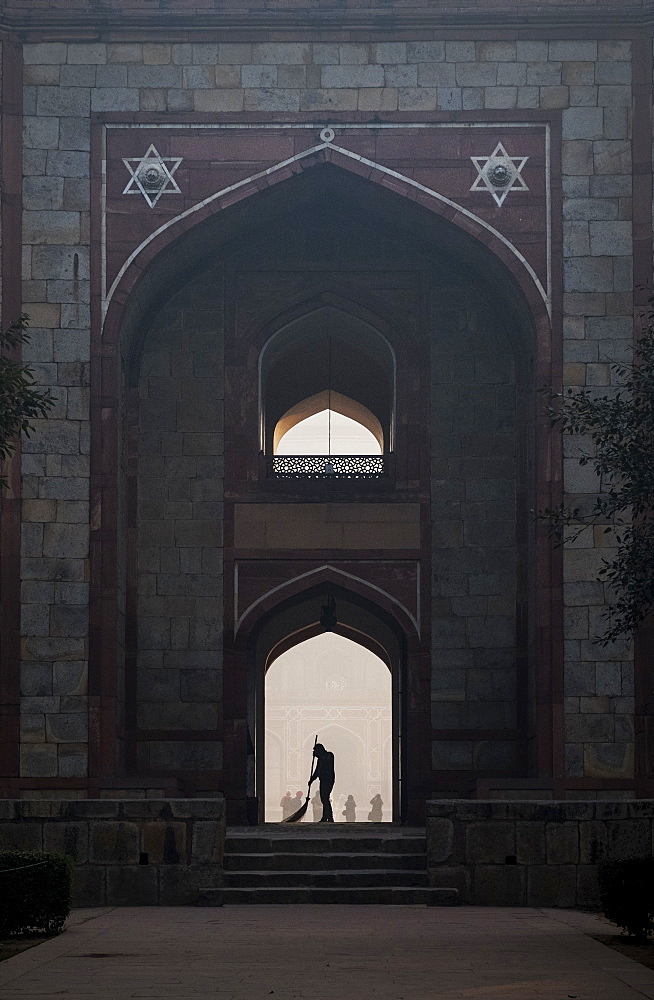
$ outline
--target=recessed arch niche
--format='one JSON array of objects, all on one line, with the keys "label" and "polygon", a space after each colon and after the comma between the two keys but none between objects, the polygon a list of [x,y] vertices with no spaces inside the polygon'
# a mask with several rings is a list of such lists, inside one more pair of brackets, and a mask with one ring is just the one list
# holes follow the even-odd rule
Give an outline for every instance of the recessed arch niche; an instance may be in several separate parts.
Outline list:
[{"label": "recessed arch niche", "polygon": [[380,330],[347,307],[347,303],[309,303],[300,314],[288,319],[282,316],[262,348],[259,359],[260,446],[265,455],[273,454],[283,434],[299,420],[328,407],[360,422],[374,434],[383,450],[392,451],[395,437],[396,357],[392,346]]},{"label": "recessed arch niche", "polygon": [[[370,651],[390,673],[391,687],[390,707],[392,719],[389,733],[385,733],[380,748],[380,768],[385,760],[391,774],[392,818],[398,820],[406,811],[406,794],[402,779],[402,760],[407,761],[401,750],[406,724],[404,720],[406,707],[403,692],[406,686],[407,654],[410,643],[405,630],[398,620],[371,597],[365,597],[343,586],[330,582],[323,582],[283,600],[264,614],[249,634],[247,641],[248,673],[248,732],[255,765],[248,769],[254,780],[248,791],[249,797],[257,801],[260,822],[265,814],[265,789],[266,773],[265,752],[266,730],[265,678],[277,660],[291,649],[325,633],[319,621],[321,609],[330,594],[335,598],[338,623],[334,631],[339,636]],[[384,758],[383,744],[390,739],[391,757]],[[319,728],[324,733],[331,722],[324,719]]]}]

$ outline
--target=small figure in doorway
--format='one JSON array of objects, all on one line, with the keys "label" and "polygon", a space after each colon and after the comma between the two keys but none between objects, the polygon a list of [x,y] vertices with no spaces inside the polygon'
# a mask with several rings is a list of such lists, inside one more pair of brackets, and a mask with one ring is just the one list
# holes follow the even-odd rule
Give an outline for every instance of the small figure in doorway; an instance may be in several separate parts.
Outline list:
[{"label": "small figure in doorway", "polygon": [[317,789],[311,799],[311,803],[313,811],[313,822],[319,822],[321,818],[323,809],[322,804],[318,790]]},{"label": "small figure in doorway", "polygon": [[356,822],[356,803],[352,795],[350,793],[345,802],[345,807],[342,814],[345,816],[345,822]]},{"label": "small figure in doorway", "polygon": [[313,750],[313,755],[316,759],[316,764],[308,786],[317,778],[319,782],[319,794],[323,809],[322,816],[320,822],[334,822],[333,813],[330,798],[335,779],[334,754],[326,750],[322,744],[316,743]]},{"label": "small figure in doorway", "polygon": [[383,805],[383,801],[380,794],[377,794],[370,800],[371,810],[368,815],[368,820],[372,822],[382,822],[383,815],[382,811]]},{"label": "small figure in doorway", "polygon": [[293,813],[294,809],[294,800],[292,799],[290,791],[287,791],[280,801],[280,805],[282,809],[282,819],[285,819]]}]

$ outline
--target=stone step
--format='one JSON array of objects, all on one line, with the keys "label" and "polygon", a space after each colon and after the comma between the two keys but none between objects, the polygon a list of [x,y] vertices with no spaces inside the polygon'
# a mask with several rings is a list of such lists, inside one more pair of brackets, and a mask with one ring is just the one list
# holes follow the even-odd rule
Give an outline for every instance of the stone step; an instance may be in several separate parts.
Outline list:
[{"label": "stone step", "polygon": [[224,864],[226,871],[296,871],[300,863],[304,871],[321,870],[325,871],[355,869],[388,869],[390,865],[395,870],[415,870],[424,871],[426,867],[426,855],[422,853],[413,854],[369,853],[344,854],[340,853],[307,853],[298,858],[298,853],[274,853],[237,853],[225,855]]},{"label": "stone step", "polygon": [[424,854],[426,850],[426,837],[406,837],[388,838],[333,836],[311,836],[307,837],[289,836],[277,836],[273,837],[232,835],[228,833],[225,844],[225,854],[237,854],[256,853],[260,854],[279,853],[300,853],[304,854],[335,853],[353,854],[358,853],[379,854],[383,853],[398,854]]},{"label": "stone step", "polygon": [[427,888],[427,873],[423,871],[412,871],[351,869],[351,870],[317,871],[298,870],[294,871],[225,871],[225,888],[340,888],[397,888],[404,887]]},{"label": "stone step", "polygon": [[400,887],[350,888],[331,888],[300,887],[296,888],[251,888],[201,889],[198,905],[205,906],[212,906],[254,904],[348,904],[364,905],[368,904],[387,905],[423,905],[446,906],[456,905],[458,892],[454,889],[439,889]]}]

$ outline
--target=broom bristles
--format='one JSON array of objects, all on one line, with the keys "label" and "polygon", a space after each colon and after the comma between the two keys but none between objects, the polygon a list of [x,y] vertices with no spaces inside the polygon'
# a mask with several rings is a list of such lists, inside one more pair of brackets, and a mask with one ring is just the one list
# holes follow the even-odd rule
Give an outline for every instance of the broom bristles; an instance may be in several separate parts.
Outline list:
[{"label": "broom bristles", "polygon": [[308,807],[309,801],[309,797],[308,795],[305,802],[294,814],[281,821],[284,823],[293,823],[298,821],[303,818],[306,813]]}]

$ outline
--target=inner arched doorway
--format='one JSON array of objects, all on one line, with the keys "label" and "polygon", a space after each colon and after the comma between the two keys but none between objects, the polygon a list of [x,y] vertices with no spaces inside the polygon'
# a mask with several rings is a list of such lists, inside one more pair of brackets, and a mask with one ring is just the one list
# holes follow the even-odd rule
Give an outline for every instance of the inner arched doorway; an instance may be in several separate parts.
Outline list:
[{"label": "inner arched doorway", "polygon": [[[249,772],[248,798],[255,801],[258,822],[281,820],[280,797],[287,791],[305,793],[314,735],[335,753],[337,775],[333,803],[353,793],[357,806],[357,820],[366,820],[372,796],[380,794],[384,803],[383,821],[400,821],[407,813],[409,792],[404,771],[408,753],[404,747],[409,707],[406,703],[407,674],[418,667],[417,658],[411,655],[412,638],[391,612],[364,595],[328,581],[323,582],[289,597],[267,612],[253,628],[248,643],[248,741],[253,759]],[[332,631],[326,632],[320,622],[321,612],[328,600],[334,599],[337,621]]]},{"label": "inner arched doorway", "polygon": [[[344,798],[351,795],[356,803],[354,821],[365,821],[373,796],[380,795],[384,805],[383,820],[392,818],[392,760],[383,754],[383,746],[392,736],[392,679],[387,663],[365,646],[336,633],[327,632],[298,643],[274,659],[266,673],[264,696],[265,728],[265,817],[268,822],[283,819],[282,797],[289,791],[294,802],[298,791],[303,801],[314,737],[335,755],[336,780],[332,796],[335,822],[343,821]],[[305,819],[310,821],[316,818],[312,807]],[[318,818],[322,811],[316,803]]]}]

